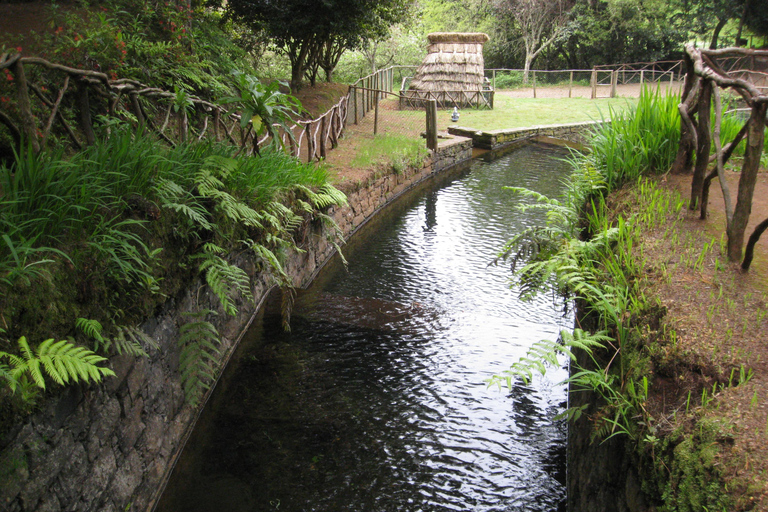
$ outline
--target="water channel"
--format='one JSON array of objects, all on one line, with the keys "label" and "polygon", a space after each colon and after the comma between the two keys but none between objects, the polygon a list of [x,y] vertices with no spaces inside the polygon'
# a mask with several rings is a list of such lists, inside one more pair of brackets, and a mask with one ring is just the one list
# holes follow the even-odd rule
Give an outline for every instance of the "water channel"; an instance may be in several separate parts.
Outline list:
[{"label": "water channel", "polygon": [[555,385],[568,375],[565,369],[555,369],[529,386],[518,384],[511,390],[488,387],[486,378],[509,367],[533,343],[543,338],[554,339],[573,319],[563,315],[563,301],[550,295],[524,304],[508,286],[509,267],[487,265],[508,238],[528,226],[545,222],[540,212],[519,213],[514,206],[521,200],[502,186],[523,186],[551,196],[561,194],[568,167],[561,161],[563,149],[532,144],[491,162],[476,161],[470,169],[435,180],[429,188],[412,193],[382,214],[347,246],[348,271],[339,264],[328,265],[310,289],[300,294],[294,310],[290,335],[281,331],[278,315],[266,308],[251,329],[215,391],[185,449],[158,508],[160,512],[249,511],[564,511],[566,426],[553,418],[565,408],[565,388]]}]

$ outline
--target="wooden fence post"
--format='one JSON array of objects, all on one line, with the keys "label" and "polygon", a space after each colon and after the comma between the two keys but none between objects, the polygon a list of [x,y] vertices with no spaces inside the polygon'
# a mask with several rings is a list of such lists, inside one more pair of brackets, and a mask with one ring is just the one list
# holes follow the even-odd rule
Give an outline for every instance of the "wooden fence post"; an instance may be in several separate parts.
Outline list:
[{"label": "wooden fence post", "polygon": [[326,158],[326,130],[327,124],[326,117],[324,114],[321,118],[320,135],[319,145],[320,155],[321,158],[324,159]]},{"label": "wooden fence post", "polygon": [[612,69],[611,74],[611,92],[610,97],[615,99],[617,91],[618,71]]},{"label": "wooden fence post", "polygon": [[570,71],[569,84],[569,96],[567,97],[571,98],[572,96],[573,77],[573,70]]},{"label": "wooden fence post", "polygon": [[308,152],[307,163],[311,163],[314,157],[315,149],[315,142],[312,136],[311,132],[311,128],[312,122],[308,122],[305,127],[307,139]]},{"label": "wooden fence post", "polygon": [[640,74],[640,80],[641,90],[644,82],[644,71],[645,70],[641,69]]},{"label": "wooden fence post", "polygon": [[378,131],[379,106],[378,95],[378,91],[375,92],[374,117],[374,135],[376,135]]},{"label": "wooden fence post", "polygon": [[595,99],[597,94],[597,69],[593,66],[591,77],[591,99]]},{"label": "wooden fence post", "polygon": [[358,107],[357,88],[353,86],[351,89],[350,99],[353,101],[354,109],[354,124],[357,125],[359,121],[358,112]]},{"label": "wooden fence post", "polygon": [[429,99],[426,104],[426,130],[427,148],[433,151],[436,151],[438,145],[437,140],[437,101],[434,99]]},{"label": "wooden fence post", "polygon": [[532,72],[533,96],[533,98],[536,98],[536,72],[534,69]]}]

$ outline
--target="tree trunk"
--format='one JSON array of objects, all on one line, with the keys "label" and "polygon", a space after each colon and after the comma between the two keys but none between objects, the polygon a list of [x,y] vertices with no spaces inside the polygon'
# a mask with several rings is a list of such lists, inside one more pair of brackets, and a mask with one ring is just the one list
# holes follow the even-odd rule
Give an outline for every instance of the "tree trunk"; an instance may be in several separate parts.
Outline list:
[{"label": "tree trunk", "polygon": [[741,259],[744,235],[751,211],[752,202],[764,141],[766,121],[766,114],[768,110],[768,104],[762,103],[755,103],[752,108],[749,124],[746,147],[738,189],[737,202],[734,210],[733,221],[727,230],[728,242],[728,256],[730,261],[737,261]]},{"label": "tree trunk", "polygon": [[694,211],[699,204],[702,194],[704,180],[707,170],[711,145],[710,124],[711,105],[712,89],[713,85],[711,80],[702,79],[702,82],[698,105],[697,143],[696,152],[696,160],[692,182],[689,209]]},{"label": "tree trunk", "polygon": [[754,248],[760,237],[765,230],[768,229],[768,218],[759,224],[758,225],[750,236],[745,251],[744,259],[741,265],[742,270],[745,271],[749,270],[754,254]]},{"label": "tree trunk", "polygon": [[21,117],[21,130],[28,141],[31,145],[34,152],[37,153],[41,150],[38,138],[37,130],[31,108],[31,104],[28,92],[28,85],[21,60],[17,60],[10,68],[14,75],[16,81],[18,109]]},{"label": "tree trunk", "polygon": [[79,114],[79,125],[85,136],[87,145],[93,145],[96,139],[91,118],[88,85],[84,80],[77,80],[77,99]]},{"label": "tree trunk", "polygon": [[530,52],[526,51],[525,62],[524,60],[523,81],[524,84],[528,84],[529,80],[529,75],[532,62],[534,56]]},{"label": "tree trunk", "polygon": [[678,107],[681,111],[681,135],[680,143],[677,155],[670,170],[674,174],[688,173],[692,169],[693,163],[693,155],[696,143],[695,134],[690,122],[686,122],[687,112],[682,112],[686,108],[686,103],[693,91],[694,85],[698,80],[694,72],[693,62],[690,56],[686,53],[684,58],[686,73],[683,90],[681,98],[682,104]]},{"label": "tree trunk", "polygon": [[721,31],[729,20],[729,18],[721,19],[723,18],[719,19],[718,18],[718,22],[713,32],[712,39],[710,45],[710,49],[717,49],[719,35]]}]

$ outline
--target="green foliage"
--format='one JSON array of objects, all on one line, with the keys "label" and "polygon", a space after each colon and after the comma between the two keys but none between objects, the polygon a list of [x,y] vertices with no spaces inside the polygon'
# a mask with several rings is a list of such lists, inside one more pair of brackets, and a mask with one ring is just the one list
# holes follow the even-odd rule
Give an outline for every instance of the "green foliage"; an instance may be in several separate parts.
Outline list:
[{"label": "green foliage", "polygon": [[[513,380],[518,378],[527,384],[531,381],[535,370],[542,375],[546,375],[547,365],[555,367],[562,365],[558,356],[565,355],[573,362],[577,361],[573,350],[582,350],[590,354],[595,349],[603,348],[610,339],[604,332],[590,333],[577,328],[571,332],[564,330],[560,332],[560,341],[541,340],[530,347],[526,354],[513,364],[510,369],[489,379],[489,384],[499,385],[503,382],[511,389]],[[565,381],[577,383],[582,381],[576,378]]]},{"label": "green foliage", "polygon": [[679,97],[672,94],[662,95],[658,89],[654,91],[646,86],[641,94],[640,100],[636,108],[621,112],[609,109],[610,124],[603,124],[596,132],[591,142],[591,152],[587,158],[602,172],[609,189],[613,189],[628,181],[632,181],[644,174],[665,172],[674,160],[680,136],[680,120],[677,108]]},{"label": "green foliage", "polygon": [[719,444],[718,439],[723,438],[723,426],[708,420],[702,420],[692,433],[677,433],[670,436],[663,447],[672,452],[673,462],[668,473],[665,468],[659,478],[660,490],[664,504],[659,510],[666,512],[692,512],[702,510],[732,510],[732,501],[724,491],[719,474],[718,462]]},{"label": "green foliage", "polygon": [[246,272],[234,265],[228,263],[218,255],[225,251],[221,248],[209,243],[205,245],[203,252],[195,256],[202,260],[199,266],[200,272],[204,273],[207,284],[219,299],[226,313],[232,316],[236,316],[238,309],[233,299],[233,294],[238,293],[247,301],[253,303],[254,301],[250,287],[250,280]]},{"label": "green foliage", "polygon": [[66,65],[88,69],[98,62],[99,69],[114,78],[134,78],[148,85],[169,89],[175,86],[200,96],[216,96],[230,93],[229,87],[221,77],[227,76],[233,71],[253,68],[253,60],[241,43],[253,38],[246,27],[235,27],[231,21],[224,20],[221,12],[201,7],[190,8],[190,4],[183,0],[156,3],[110,0],[103,2],[84,2],[90,9],[52,9],[52,31],[43,33],[40,46],[47,49],[46,57]]},{"label": "green foliage", "polygon": [[[299,87],[306,71],[321,66],[330,74],[338,62],[338,58],[345,50],[357,47],[366,41],[385,39],[390,26],[405,19],[413,2],[409,0],[378,0],[372,1],[350,0],[330,0],[320,3],[303,0],[290,0],[277,3],[265,0],[253,1],[230,0],[221,3],[232,16],[258,31],[263,31],[270,36],[283,53],[288,54],[291,64],[291,87],[295,89]],[[330,48],[332,55],[327,55]]]},{"label": "green foliage", "polygon": [[235,84],[240,96],[225,97],[221,99],[219,103],[226,104],[236,103],[242,108],[240,122],[241,128],[254,131],[254,149],[259,152],[258,139],[266,133],[270,135],[270,143],[281,149],[283,144],[280,134],[284,133],[293,140],[295,140],[293,132],[290,127],[293,123],[293,119],[298,117],[302,109],[300,102],[294,97],[280,92],[280,86],[288,86],[284,83],[276,81],[265,86],[255,77],[242,73],[235,73]]},{"label": "green foliage", "polygon": [[[495,80],[495,86],[497,90],[508,89],[512,89],[523,86],[523,75],[522,71],[511,71],[507,72],[497,72]],[[527,87],[530,85],[526,84],[524,85]]]},{"label": "green foliage", "polygon": [[0,200],[0,224],[5,230],[0,242],[0,313],[10,334],[41,337],[50,331],[64,337],[77,327],[101,354],[145,355],[156,343],[133,325],[179,289],[180,283],[198,273],[219,299],[226,314],[236,314],[235,296],[253,302],[248,276],[225,256],[242,249],[251,250],[282,287],[292,286],[282,264],[289,251],[299,251],[292,234],[306,221],[315,218],[334,226],[322,209],[345,202],[345,196],[327,183],[328,172],[320,166],[301,163],[281,152],[266,149],[260,158],[234,158],[237,148],[208,143],[164,147],[144,135],[113,127],[112,136],[65,160],[61,153],[21,152],[10,167],[0,167],[0,181],[4,194]]},{"label": "green foliage", "polygon": [[78,318],[76,321],[76,327],[84,333],[85,335],[94,340],[94,352],[102,351],[106,354],[110,354],[111,349],[119,355],[126,354],[136,357],[149,357],[143,345],[147,345],[155,349],[159,348],[154,340],[138,328],[126,326],[116,326],[117,334],[114,338],[107,338],[102,335],[103,327],[97,320],[92,319]]},{"label": "green foliage", "polygon": [[201,397],[205,390],[209,389],[215,378],[213,370],[217,362],[215,356],[218,352],[220,337],[215,327],[204,319],[209,315],[216,315],[214,311],[205,309],[197,312],[184,313],[189,321],[180,327],[180,335],[178,343],[181,350],[179,358],[180,373],[186,401],[194,407],[198,405]]},{"label": "green foliage", "polygon": [[[643,292],[645,267],[643,255],[636,247],[645,229],[656,229],[685,205],[682,201],[659,189],[651,180],[639,179],[634,189],[635,196],[629,201],[640,206],[632,217],[609,217],[603,194],[608,190],[600,179],[578,178],[600,170],[609,186],[614,187],[633,177],[665,169],[660,161],[645,157],[632,160],[632,165],[618,174],[605,165],[598,146],[597,155],[574,160],[576,176],[566,201],[550,199],[529,191],[515,190],[534,202],[526,207],[548,209],[548,226],[529,230],[509,243],[500,256],[512,258],[515,274],[512,281],[526,298],[554,286],[575,295],[582,307],[582,315],[600,331],[594,334],[575,331],[574,337],[598,342],[578,349],[588,356],[590,363],[582,367],[571,363],[571,373],[567,381],[573,391],[586,390],[599,398],[590,416],[594,439],[603,440],[624,435],[645,464],[646,493],[664,499],[660,510],[677,511],[699,510],[711,505],[718,510],[729,508],[716,460],[720,430],[700,419],[691,433],[664,435],[663,424],[645,409],[652,383],[650,355],[651,344],[645,320],[659,307],[649,303]],[[559,364],[558,356],[571,354],[572,341],[564,336],[560,342],[543,341],[536,344],[504,374],[494,378],[494,382],[510,386],[515,378],[529,380],[535,372],[544,372],[548,365]],[[619,134],[607,134],[607,128],[602,130],[602,141],[609,139],[620,143],[629,126],[637,126],[635,119],[615,127]],[[563,417],[577,420],[591,404],[567,410]],[[748,371],[741,370],[739,382],[749,379]],[[701,400],[710,401],[706,389]],[[655,141],[656,135],[648,134],[647,139]],[[665,105],[669,100],[656,97]]]},{"label": "green foliage", "polygon": [[[46,390],[45,374],[59,385],[82,382],[100,383],[104,377],[116,375],[111,369],[97,365],[107,359],[82,347],[78,347],[65,340],[56,342],[53,338],[43,341],[33,350],[23,335],[18,341],[20,356],[0,351],[0,376],[13,393],[20,389],[26,399],[33,398],[29,390],[31,382],[40,389]],[[8,364],[2,363],[7,360]]]}]

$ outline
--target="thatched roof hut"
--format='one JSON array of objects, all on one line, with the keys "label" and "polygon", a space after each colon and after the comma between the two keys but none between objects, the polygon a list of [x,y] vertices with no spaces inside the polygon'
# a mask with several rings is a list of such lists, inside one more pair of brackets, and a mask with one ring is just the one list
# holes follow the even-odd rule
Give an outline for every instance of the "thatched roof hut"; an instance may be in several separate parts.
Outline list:
[{"label": "thatched roof hut", "polygon": [[489,39],[485,33],[432,33],[428,35],[429,44],[428,52],[411,83],[410,88],[422,91],[482,91],[484,74],[483,44]]},{"label": "thatched roof hut", "polygon": [[[483,45],[489,38],[485,33],[432,33],[428,35],[429,44],[428,52],[404,95],[421,98],[430,93],[442,103],[439,98],[468,98],[470,95],[460,93],[479,93],[484,90],[484,72]],[[466,103],[462,100],[457,103]]]}]

